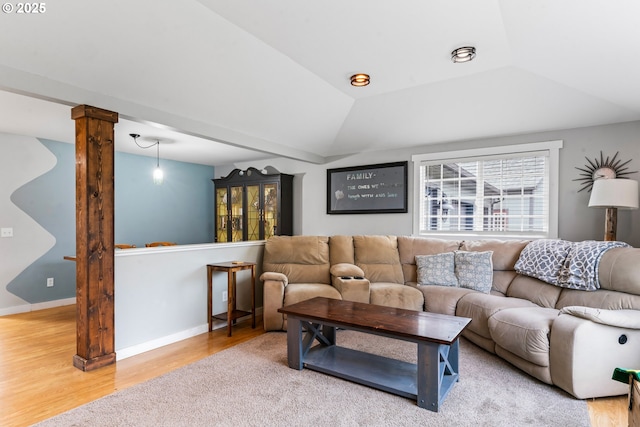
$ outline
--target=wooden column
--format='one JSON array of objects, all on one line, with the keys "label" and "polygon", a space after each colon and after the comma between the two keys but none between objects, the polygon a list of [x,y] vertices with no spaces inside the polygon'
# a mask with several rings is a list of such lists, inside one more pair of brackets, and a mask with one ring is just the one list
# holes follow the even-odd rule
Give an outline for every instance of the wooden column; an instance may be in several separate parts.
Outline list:
[{"label": "wooden column", "polygon": [[76,122],[76,259],[77,353],[73,359],[74,366],[84,371],[92,370],[115,362],[114,297],[114,124],[118,122],[117,113],[85,105],[79,105],[71,109],[71,117]]}]

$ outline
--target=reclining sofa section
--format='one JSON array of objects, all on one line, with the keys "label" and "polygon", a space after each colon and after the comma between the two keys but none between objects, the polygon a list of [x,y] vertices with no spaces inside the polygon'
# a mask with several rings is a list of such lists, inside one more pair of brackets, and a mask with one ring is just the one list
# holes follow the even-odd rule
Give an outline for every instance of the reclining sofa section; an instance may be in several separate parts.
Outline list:
[{"label": "reclining sofa section", "polygon": [[464,337],[545,383],[554,384],[579,399],[627,394],[628,386],[612,379],[615,367],[637,367],[640,362],[640,249],[628,247],[609,249],[600,256],[598,267],[599,289],[589,291],[562,287],[516,272],[516,264],[529,241],[491,240],[455,241],[409,236],[275,236],[266,241],[263,261],[264,303],[264,330],[286,330],[286,317],[277,312],[278,308],[318,296],[468,317],[473,319],[463,333]]}]

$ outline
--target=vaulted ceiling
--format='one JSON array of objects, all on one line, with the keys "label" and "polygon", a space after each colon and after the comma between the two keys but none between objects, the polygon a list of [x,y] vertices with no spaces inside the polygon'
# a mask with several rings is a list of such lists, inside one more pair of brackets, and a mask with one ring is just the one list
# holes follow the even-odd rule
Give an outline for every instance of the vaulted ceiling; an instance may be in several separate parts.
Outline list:
[{"label": "vaulted ceiling", "polygon": [[[120,113],[121,123],[116,126],[116,145],[123,151],[138,152],[127,133],[166,140],[165,157],[208,164],[228,164],[234,161],[282,156],[320,164],[333,157],[358,152],[629,121],[640,120],[640,58],[636,51],[640,35],[640,3],[635,0],[402,0],[332,0],[317,2],[298,0],[186,0],[166,2],[147,0],[62,0],[47,3],[45,14],[3,13],[0,43],[0,131],[73,141],[73,124],[69,117],[69,106],[88,104]],[[449,59],[452,49],[468,45],[477,47],[477,58],[473,62],[455,64]],[[371,85],[360,88],[350,86],[348,77],[360,71],[371,75]]]}]

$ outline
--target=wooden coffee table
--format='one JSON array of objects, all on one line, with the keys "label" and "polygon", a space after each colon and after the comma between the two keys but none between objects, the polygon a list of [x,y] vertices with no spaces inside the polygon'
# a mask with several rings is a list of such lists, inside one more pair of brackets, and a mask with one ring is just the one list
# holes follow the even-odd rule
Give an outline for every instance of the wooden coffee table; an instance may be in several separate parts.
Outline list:
[{"label": "wooden coffee table", "polygon": [[[416,400],[419,407],[437,412],[442,402],[459,378],[458,368],[459,336],[471,319],[460,317],[386,307],[377,305],[317,297],[302,302],[281,308],[277,311],[287,315],[287,347],[289,367],[299,370],[307,368]],[[417,343],[417,365],[336,345],[336,328],[359,331],[406,341]]]}]

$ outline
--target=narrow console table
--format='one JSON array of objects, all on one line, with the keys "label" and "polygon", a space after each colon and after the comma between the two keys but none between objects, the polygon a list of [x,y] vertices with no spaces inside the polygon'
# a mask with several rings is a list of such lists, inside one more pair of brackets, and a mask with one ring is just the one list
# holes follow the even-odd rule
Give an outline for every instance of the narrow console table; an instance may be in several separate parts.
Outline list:
[{"label": "narrow console table", "polygon": [[[212,332],[213,322],[214,318],[227,321],[227,336],[232,337],[232,324],[237,319],[248,315],[252,315],[252,328],[255,328],[256,321],[255,318],[255,270],[256,264],[252,262],[233,261],[207,265],[207,281],[208,285],[207,300],[207,304],[208,310],[207,314],[208,322],[208,331]],[[227,295],[227,312],[216,315],[212,314],[213,283],[212,282],[213,272],[227,272],[227,285],[228,290]],[[251,270],[251,312],[238,310],[236,307],[236,273],[243,270]]]}]

